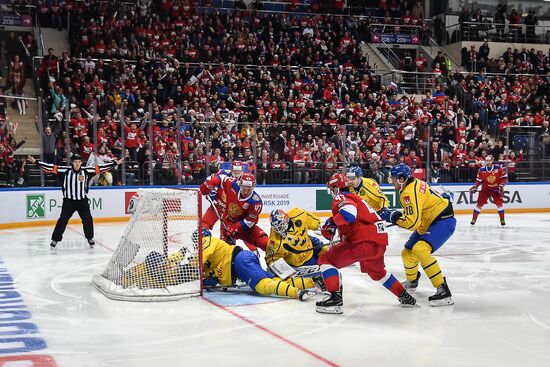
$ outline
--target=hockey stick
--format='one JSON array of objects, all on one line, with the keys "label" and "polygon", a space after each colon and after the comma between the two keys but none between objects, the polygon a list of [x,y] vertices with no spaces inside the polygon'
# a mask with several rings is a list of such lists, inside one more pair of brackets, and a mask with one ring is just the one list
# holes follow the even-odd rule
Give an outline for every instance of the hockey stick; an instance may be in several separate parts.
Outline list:
[{"label": "hockey stick", "polygon": [[227,235],[227,237],[231,243],[232,245],[236,245],[236,242],[229,233],[229,230],[226,224],[223,220],[220,214],[211,197],[207,195],[206,194],[206,198],[209,202],[219,220],[220,220],[221,225],[225,231]]},{"label": "hockey stick", "polygon": [[[287,244],[283,244],[283,248],[288,251],[295,254],[299,254],[320,249],[323,247],[327,246],[331,246],[340,241],[340,238],[339,238],[331,240],[328,244],[318,245],[313,247],[309,249],[299,250],[294,249]],[[387,228],[396,226],[396,224],[387,224],[385,227]]]}]

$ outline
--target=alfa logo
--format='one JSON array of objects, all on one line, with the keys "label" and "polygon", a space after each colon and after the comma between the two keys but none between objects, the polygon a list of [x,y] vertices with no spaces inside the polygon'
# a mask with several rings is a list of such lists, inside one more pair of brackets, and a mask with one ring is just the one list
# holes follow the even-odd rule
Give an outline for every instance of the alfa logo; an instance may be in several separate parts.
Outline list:
[{"label": "alfa logo", "polygon": [[45,218],[45,201],[44,194],[27,194],[26,197],[26,215],[28,219]]}]

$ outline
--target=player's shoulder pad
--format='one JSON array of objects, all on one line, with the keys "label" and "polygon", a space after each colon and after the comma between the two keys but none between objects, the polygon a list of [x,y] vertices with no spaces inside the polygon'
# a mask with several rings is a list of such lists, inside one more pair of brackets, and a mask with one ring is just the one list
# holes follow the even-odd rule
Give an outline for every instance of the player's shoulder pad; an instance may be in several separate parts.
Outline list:
[{"label": "player's shoulder pad", "polygon": [[374,180],[369,178],[363,177],[362,181],[363,185],[364,186],[368,185],[370,186],[377,187],[379,186],[377,182]]},{"label": "player's shoulder pad", "polygon": [[255,192],[254,192],[251,197],[247,200],[248,203],[253,204],[262,203],[262,201],[259,195]]},{"label": "player's shoulder pad", "polygon": [[304,211],[303,209],[296,207],[292,207],[287,213],[287,215],[291,218],[295,217],[303,213]]}]

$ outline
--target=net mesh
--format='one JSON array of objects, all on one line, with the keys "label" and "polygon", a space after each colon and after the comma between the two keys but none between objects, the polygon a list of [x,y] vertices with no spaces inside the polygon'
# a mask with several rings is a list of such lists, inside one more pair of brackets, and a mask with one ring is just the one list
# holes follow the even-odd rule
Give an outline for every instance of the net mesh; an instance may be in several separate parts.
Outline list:
[{"label": "net mesh", "polygon": [[177,299],[200,294],[200,282],[199,249],[193,244],[192,235],[199,227],[199,204],[200,196],[198,190],[189,190],[152,189],[138,191],[138,199],[135,211],[112,257],[103,273],[95,276],[92,281],[96,288],[109,297],[114,299],[144,301]]}]

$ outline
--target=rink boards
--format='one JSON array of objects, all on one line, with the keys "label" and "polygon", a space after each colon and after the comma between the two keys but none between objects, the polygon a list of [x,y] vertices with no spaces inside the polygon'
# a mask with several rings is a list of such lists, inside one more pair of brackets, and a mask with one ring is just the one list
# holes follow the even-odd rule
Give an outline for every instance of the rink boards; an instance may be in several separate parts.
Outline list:
[{"label": "rink boards", "polygon": [[[0,228],[12,228],[16,227],[53,224],[59,216],[62,202],[62,194],[60,188],[27,188],[23,189],[0,189],[0,202],[3,208],[0,212]],[[280,209],[287,210],[293,207],[300,207],[320,215],[329,215],[331,198],[327,193],[325,186],[315,185],[268,185],[256,187],[256,190],[264,202],[262,217],[268,216],[272,209]],[[96,221],[126,221],[129,217],[127,210],[129,200],[140,187],[130,187],[92,187],[88,196],[92,212]],[[550,183],[546,182],[539,183],[516,183],[507,185],[504,195],[505,209],[511,212],[550,212]],[[446,184],[442,185],[434,184],[433,187],[440,192],[446,192],[454,196],[454,208],[457,213],[470,213],[477,200],[477,195],[469,192],[470,185]],[[388,196],[391,207],[399,207],[399,201],[395,190],[389,185],[382,185],[383,192]],[[489,203],[484,210],[494,211],[495,207]],[[203,211],[208,207],[208,203],[205,199],[202,204]],[[183,186],[172,186],[177,189]],[[150,188],[155,186],[146,186]],[[189,188],[193,186],[184,186]]]}]

